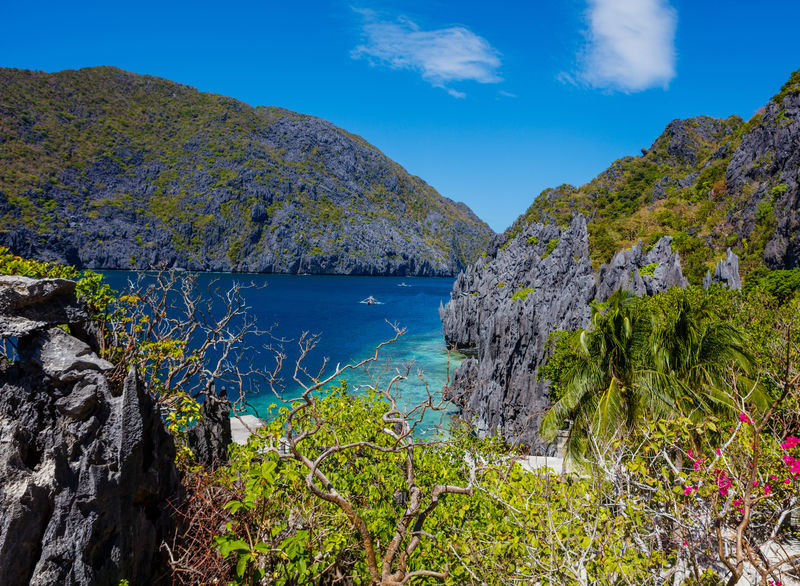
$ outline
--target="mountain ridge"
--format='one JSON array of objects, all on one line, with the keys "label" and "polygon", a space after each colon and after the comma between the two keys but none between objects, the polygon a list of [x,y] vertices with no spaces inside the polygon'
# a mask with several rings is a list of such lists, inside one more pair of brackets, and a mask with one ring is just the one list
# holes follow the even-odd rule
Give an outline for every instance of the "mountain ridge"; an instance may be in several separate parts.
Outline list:
[{"label": "mountain ridge", "polygon": [[443,197],[419,178],[411,175],[367,141],[320,118],[270,106],[253,107],[239,101],[160,78],[129,73],[117,68],[102,67],[47,73],[0,68],[0,243],[18,254],[95,268],[136,269],[165,266],[199,270],[307,273],[452,275],[478,255],[493,233],[467,206]]},{"label": "mountain ridge", "polygon": [[487,254],[458,275],[447,304],[440,309],[444,337],[452,346],[471,356],[456,369],[448,396],[462,409],[461,416],[481,434],[499,435],[511,443],[524,445],[535,453],[552,455],[556,448],[538,437],[539,422],[551,404],[548,381],[539,377],[540,369],[549,360],[548,337],[557,330],[573,331],[589,327],[592,302],[604,302],[616,289],[628,289],[640,296],[663,292],[674,286],[719,284],[738,290],[741,286],[739,258],[745,279],[773,269],[800,267],[800,72],[795,72],[779,93],[750,121],[701,117],[672,121],[641,157],[623,157],[581,188],[565,185],[544,191],[504,234],[495,239]]},{"label": "mountain ridge", "polygon": [[730,246],[741,259],[745,275],[763,265],[773,269],[796,267],[800,244],[793,232],[799,223],[798,174],[800,167],[800,74],[799,70],[793,73],[777,94],[748,121],[734,115],[724,119],[701,116],[673,120],[641,155],[622,157],[587,183],[578,187],[566,184],[544,190],[503,235],[506,242],[519,233],[523,226],[537,222],[566,224],[575,212],[584,214],[588,218],[590,254],[596,268],[620,250],[633,246],[640,238],[649,247],[666,234],[674,237],[676,250],[682,254],[688,279],[698,285]]}]

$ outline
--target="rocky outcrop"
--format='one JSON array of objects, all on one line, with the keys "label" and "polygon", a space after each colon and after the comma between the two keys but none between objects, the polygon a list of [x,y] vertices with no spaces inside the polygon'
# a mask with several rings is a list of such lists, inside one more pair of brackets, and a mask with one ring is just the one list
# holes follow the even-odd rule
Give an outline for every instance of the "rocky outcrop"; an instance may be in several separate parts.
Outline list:
[{"label": "rocky outcrop", "polygon": [[718,262],[712,275],[710,271],[707,272],[703,282],[703,287],[707,289],[714,283],[721,284],[732,289],[741,289],[741,281],[739,271],[738,256],[729,249],[727,249],[726,258]]},{"label": "rocky outcrop", "polygon": [[[96,355],[88,345],[55,326],[85,317],[66,293],[71,287],[60,280],[35,281],[16,278],[0,282],[0,299],[25,299],[25,303],[1,307],[24,307],[27,322],[17,341],[18,354],[0,362],[0,501],[0,573],[4,585],[117,585],[123,577],[133,584],[157,583],[162,566],[158,546],[173,530],[168,500],[178,495],[179,486],[173,441],[164,429],[156,404],[146,395],[135,370],[131,369],[120,388],[111,384],[107,374],[114,366]],[[0,330],[20,332],[20,318],[0,311]]]},{"label": "rocky outcrop", "polygon": [[574,330],[587,327],[591,316],[591,301],[605,301],[616,289],[625,288],[640,296],[663,292],[673,286],[686,287],[687,282],[682,273],[679,255],[671,250],[671,237],[664,237],[647,253],[640,244],[617,254],[595,274],[589,257],[587,225],[583,216],[576,215],[567,229],[550,225],[532,224],[498,250],[495,257],[477,261],[456,280],[449,303],[440,309],[445,337],[449,344],[473,356],[463,361],[447,394],[462,410],[462,416],[481,434],[498,434],[511,443],[526,445],[533,453],[552,455],[556,447],[542,443],[537,432],[542,417],[550,405],[547,380],[538,380],[538,367],[548,358],[547,338],[555,330]]},{"label": "rocky outcrop", "polygon": [[546,383],[536,380],[536,367],[545,355],[548,333],[558,329],[575,329],[585,326],[590,316],[589,302],[593,299],[595,279],[588,253],[588,236],[584,217],[577,216],[567,229],[539,224],[529,226],[487,262],[480,260],[458,277],[449,302],[440,311],[446,340],[453,346],[473,352],[478,357],[465,360],[455,374],[449,396],[462,410],[462,415],[482,434],[500,433],[511,442],[527,444],[540,453],[548,449],[537,439],[538,424],[548,403]]},{"label": "rocky outcrop", "polygon": [[729,219],[743,236],[748,237],[757,229],[766,230],[771,234],[764,251],[764,262],[771,269],[788,269],[800,266],[800,81],[790,81],[784,91],[766,105],[759,123],[743,136],[740,144],[734,153],[726,172],[726,182],[730,191],[747,194],[743,210],[733,210],[729,215]]},{"label": "rocky outcrop", "polygon": [[21,256],[98,269],[184,268],[189,270],[380,275],[455,275],[481,252],[494,233],[466,205],[449,200],[362,139],[321,119],[279,108],[252,106],[162,79],[101,67],[53,73],[0,69],[0,177],[0,243]]},{"label": "rocky outcrop", "polygon": [[0,276],[0,338],[23,336],[35,330],[55,324],[78,323],[88,319],[88,315],[83,307],[76,301],[75,294],[76,282],[62,279],[32,279],[27,277],[11,275],[13,276]]},{"label": "rocky outcrop", "polygon": [[227,397],[226,390],[223,386],[218,396],[212,389],[205,395],[201,412],[201,421],[188,431],[188,443],[198,462],[209,468],[227,463],[227,450],[232,441],[231,416],[231,404]]},{"label": "rocky outcrop", "polygon": [[682,272],[679,255],[671,250],[672,237],[666,236],[659,240],[649,252],[644,253],[641,242],[634,247],[618,252],[609,263],[602,265],[599,272],[594,298],[604,302],[617,289],[626,289],[637,295],[652,295],[675,286],[684,288],[689,285]]}]

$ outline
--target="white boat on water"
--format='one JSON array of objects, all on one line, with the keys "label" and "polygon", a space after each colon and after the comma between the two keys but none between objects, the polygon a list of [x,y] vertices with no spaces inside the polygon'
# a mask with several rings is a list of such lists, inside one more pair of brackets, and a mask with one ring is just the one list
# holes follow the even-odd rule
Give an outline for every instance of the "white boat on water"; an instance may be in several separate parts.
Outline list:
[{"label": "white boat on water", "polygon": [[379,301],[372,296],[371,295],[366,298],[360,301],[360,303],[364,304],[373,305],[379,305],[383,303]]}]

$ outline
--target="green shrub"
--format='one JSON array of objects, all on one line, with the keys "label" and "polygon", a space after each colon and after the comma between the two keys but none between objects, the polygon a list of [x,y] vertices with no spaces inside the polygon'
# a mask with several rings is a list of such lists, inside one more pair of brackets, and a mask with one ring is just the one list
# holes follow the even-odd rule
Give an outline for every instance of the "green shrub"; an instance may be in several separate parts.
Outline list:
[{"label": "green shrub", "polygon": [[525,300],[529,294],[534,293],[534,288],[524,288],[514,293],[511,297],[512,302],[519,300]]},{"label": "green shrub", "polygon": [[640,276],[652,276],[656,267],[660,263],[656,262],[647,265],[639,269],[638,268]]},{"label": "green shrub", "polygon": [[555,249],[559,243],[560,239],[553,239],[547,242],[545,251],[541,258],[543,259],[549,256]]}]

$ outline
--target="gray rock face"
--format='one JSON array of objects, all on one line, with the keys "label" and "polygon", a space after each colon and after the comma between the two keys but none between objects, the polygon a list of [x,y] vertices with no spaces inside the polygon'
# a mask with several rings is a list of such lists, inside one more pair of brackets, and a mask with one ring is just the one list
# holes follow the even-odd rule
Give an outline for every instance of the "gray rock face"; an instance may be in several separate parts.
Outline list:
[{"label": "gray rock face", "polygon": [[718,262],[713,275],[708,270],[703,282],[703,287],[708,288],[714,283],[718,283],[733,289],[741,289],[741,281],[739,273],[738,256],[728,248],[726,258]]},{"label": "gray rock face", "polygon": [[[584,217],[577,215],[566,231],[551,225],[536,224],[529,226],[484,266],[478,262],[458,277],[448,304],[440,310],[446,340],[460,349],[471,349],[478,357],[464,361],[455,374],[450,396],[462,409],[463,415],[481,434],[501,433],[508,441],[526,444],[541,453],[549,449],[538,440],[536,430],[549,403],[546,382],[536,380],[536,371],[545,354],[548,333],[558,329],[576,329],[587,325],[590,315],[589,302],[594,298],[595,279],[588,253],[588,234]],[[532,288],[524,298],[511,299],[514,294]],[[548,243],[558,240],[550,255],[546,255]]]},{"label": "gray rock face", "polygon": [[[682,273],[679,255],[671,250],[672,237],[665,236],[661,238],[649,252],[643,253],[641,242],[632,248],[618,252],[611,261],[600,268],[595,296],[599,301],[605,301],[617,289],[626,289],[637,295],[649,295],[666,290],[674,286],[684,288],[689,285]],[[643,272],[646,266],[650,269]]]},{"label": "gray rock face", "polygon": [[20,356],[22,360],[27,361],[40,368],[45,375],[59,382],[67,382],[77,380],[90,370],[101,372],[113,369],[114,365],[107,361],[100,358],[91,350],[87,344],[71,336],[58,328],[52,328],[45,331],[41,331],[31,334],[31,338],[26,345],[20,348]]},{"label": "gray rock face", "polygon": [[[121,389],[112,387],[103,372],[113,366],[92,353],[87,345],[56,327],[32,331],[18,339],[19,361],[0,364],[0,493],[0,573],[3,585],[117,585],[122,577],[136,585],[156,582],[162,568],[158,545],[170,535],[173,527],[167,501],[178,494],[180,485],[174,462],[175,448],[162,423],[158,409],[143,389],[134,369],[129,372]],[[49,291],[53,283],[43,283],[40,290]],[[39,298],[37,305],[47,305]]]},{"label": "gray rock face", "polygon": [[16,337],[23,336],[35,330],[59,324],[82,322],[88,319],[87,311],[75,300],[75,282],[62,279],[35,279],[19,276],[0,276],[0,337]]},{"label": "gray rock face", "polygon": [[732,212],[728,220],[734,224],[741,235],[748,237],[757,226],[759,206],[771,211],[775,222],[774,234],[766,246],[764,257],[765,264],[771,269],[788,269],[800,266],[800,94],[795,91],[785,96],[780,104],[771,101],[766,105],[761,122],[745,135],[732,157],[726,172],[726,183],[735,192],[750,194],[744,204],[744,212],[735,218]]},{"label": "gray rock face", "polygon": [[202,420],[188,431],[188,437],[189,445],[198,461],[208,468],[227,463],[227,450],[232,441],[231,420],[230,416],[231,404],[223,388],[218,396],[212,391],[206,394],[201,412]]},{"label": "gray rock face", "polygon": [[[530,224],[492,258],[480,259],[456,279],[449,303],[440,309],[445,338],[449,344],[475,356],[464,361],[455,373],[449,396],[462,410],[462,416],[481,434],[500,434],[510,443],[526,445],[534,453],[552,455],[556,447],[542,443],[537,432],[542,416],[549,407],[548,382],[538,380],[538,367],[547,360],[547,336],[555,330],[574,330],[587,327],[591,316],[590,302],[604,300],[617,289],[626,288],[638,295],[658,293],[674,286],[685,287],[687,282],[681,271],[680,258],[671,249],[671,238],[665,236],[646,254],[640,245],[619,253],[595,275],[588,252],[588,234],[585,219],[577,214],[567,229],[541,224]],[[548,243],[557,240],[555,245],[550,256],[546,254]]]},{"label": "gray rock face", "polygon": [[[449,200],[380,152],[376,147],[322,119],[272,107],[253,107],[232,99],[203,93],[187,86],[106,67],[51,73],[0,69],[0,90],[15,97],[0,110],[7,143],[40,149],[42,136],[56,128],[65,137],[58,144],[80,144],[86,148],[42,153],[49,163],[0,159],[0,174],[15,175],[14,168],[54,168],[30,185],[4,184],[0,190],[0,244],[22,256],[98,269],[184,268],[188,270],[383,275],[453,276],[481,252],[494,232],[465,205]],[[23,216],[35,212],[49,231],[30,228]],[[23,111],[31,113],[30,125],[21,121]],[[117,129],[109,140],[108,127]]]}]

